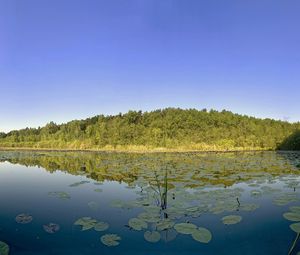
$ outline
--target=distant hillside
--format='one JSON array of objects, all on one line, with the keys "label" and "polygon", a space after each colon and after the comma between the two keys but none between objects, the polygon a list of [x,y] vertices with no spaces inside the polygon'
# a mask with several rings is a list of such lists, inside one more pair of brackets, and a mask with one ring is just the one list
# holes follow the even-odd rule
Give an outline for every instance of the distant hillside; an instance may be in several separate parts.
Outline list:
[{"label": "distant hillside", "polygon": [[[96,149],[143,150],[164,149],[177,150],[237,150],[260,149],[275,149],[279,147],[289,149],[288,145],[282,146],[285,141],[300,130],[300,123],[291,124],[291,123],[269,119],[260,119],[252,117],[244,116],[227,111],[220,112],[212,110],[211,111],[190,109],[186,110],[171,108],[149,112],[132,111],[114,116],[107,116],[101,115],[83,120],[77,120],[71,121],[65,124],[58,125],[52,122],[41,128],[28,128],[17,131],[12,131],[6,134],[0,132],[0,147],[52,148],[59,149]],[[300,148],[296,146],[292,148]]]}]

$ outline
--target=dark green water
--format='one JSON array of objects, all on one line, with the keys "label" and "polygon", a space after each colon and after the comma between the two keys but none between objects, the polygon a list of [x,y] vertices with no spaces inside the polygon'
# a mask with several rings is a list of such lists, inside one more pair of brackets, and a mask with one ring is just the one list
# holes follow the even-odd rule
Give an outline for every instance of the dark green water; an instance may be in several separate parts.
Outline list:
[{"label": "dark green water", "polygon": [[[288,254],[300,230],[297,224],[300,220],[300,164],[300,153],[259,152],[253,153],[214,153],[124,154],[110,153],[0,152],[0,255],[6,254],[5,249],[9,248],[9,254],[56,254],[119,254],[156,255],[196,254],[211,255],[222,254],[239,255]],[[296,242],[290,254],[295,255],[300,249],[300,242]],[[296,224],[291,229],[290,224]]]}]

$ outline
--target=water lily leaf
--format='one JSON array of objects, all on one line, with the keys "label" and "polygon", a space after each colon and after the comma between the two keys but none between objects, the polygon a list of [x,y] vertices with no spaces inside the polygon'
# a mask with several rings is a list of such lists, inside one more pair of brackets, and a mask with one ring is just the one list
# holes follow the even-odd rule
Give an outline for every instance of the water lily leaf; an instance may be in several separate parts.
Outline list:
[{"label": "water lily leaf", "polygon": [[154,243],[159,241],[161,237],[160,233],[156,231],[146,231],[144,234],[145,241],[146,239],[149,243],[150,242]]},{"label": "water lily leaf", "polygon": [[292,202],[297,202],[298,200],[298,198],[296,194],[292,193],[286,193],[274,199],[273,202],[274,204],[280,206],[284,206]]},{"label": "water lily leaf", "polygon": [[16,222],[20,224],[26,224],[30,223],[33,219],[33,217],[31,215],[24,213],[17,215],[15,219]]},{"label": "water lily leaf", "polygon": [[261,197],[262,196],[262,192],[258,190],[252,190],[251,193],[251,197],[256,197],[254,198]]},{"label": "water lily leaf", "polygon": [[161,234],[161,238],[164,242],[168,242],[172,241],[177,238],[178,232],[176,230],[172,229],[167,229],[169,230],[162,231]]},{"label": "water lily leaf", "polygon": [[193,224],[189,223],[178,223],[177,225],[176,223],[174,227],[177,232],[183,234],[192,234],[197,228],[197,226]]},{"label": "water lily leaf", "polygon": [[294,221],[299,222],[300,220],[300,215],[299,213],[291,212],[286,212],[288,213],[284,213],[283,216],[284,218],[290,221]]},{"label": "water lily leaf", "polygon": [[122,238],[115,234],[106,234],[101,237],[101,242],[105,245],[110,247],[111,246],[115,246],[119,245],[119,242],[121,239]]},{"label": "water lily leaf", "polygon": [[152,223],[156,223],[160,221],[160,215],[156,212],[150,211],[148,212],[144,212],[139,214],[138,217],[140,219],[146,222]]},{"label": "water lily leaf", "polygon": [[159,231],[168,230],[166,229],[171,229],[175,224],[175,223],[167,219],[165,219],[161,221],[156,224],[156,229]]},{"label": "water lily leaf", "polygon": [[52,223],[48,223],[50,224],[43,225],[43,228],[47,233],[52,234],[53,234],[59,231],[60,227],[58,224]]},{"label": "water lily leaf", "polygon": [[199,242],[204,243],[208,243],[210,242],[212,238],[212,234],[211,233],[208,229],[200,227],[197,230],[192,233],[192,235],[193,239]]},{"label": "water lily leaf", "polygon": [[128,225],[135,230],[140,231],[143,229],[146,229],[148,226],[148,224],[144,221],[138,218],[133,218],[129,220]]},{"label": "water lily leaf", "polygon": [[4,242],[0,241],[0,255],[8,255],[9,253],[9,246]]},{"label": "water lily leaf", "polygon": [[247,212],[253,211],[259,208],[260,206],[257,204],[243,204],[238,208],[242,211],[249,211]]},{"label": "water lily leaf", "polygon": [[239,223],[242,219],[242,217],[238,215],[228,215],[230,216],[226,216],[222,218],[222,220],[223,224],[227,225],[231,225]]},{"label": "water lily leaf", "polygon": [[300,223],[294,223],[290,225],[290,227],[294,232],[299,233],[300,233]]},{"label": "water lily leaf", "polygon": [[292,206],[288,209],[290,209],[290,211],[295,213],[300,214],[300,206]]},{"label": "water lily leaf", "polygon": [[99,222],[94,226],[94,230],[98,231],[101,232],[99,231],[104,231],[108,229],[109,228],[109,224],[104,222]]},{"label": "water lily leaf", "polygon": [[76,225],[82,226],[82,231],[88,230],[94,228],[97,222],[97,220],[93,219],[90,217],[83,217],[79,219],[73,224]]},{"label": "water lily leaf", "polygon": [[68,193],[60,191],[56,191],[52,192],[49,192],[48,195],[54,197],[65,200],[68,199],[72,198],[71,197]]},{"label": "water lily leaf", "polygon": [[98,188],[99,189],[94,189],[94,191],[99,193],[103,191],[102,189]]}]

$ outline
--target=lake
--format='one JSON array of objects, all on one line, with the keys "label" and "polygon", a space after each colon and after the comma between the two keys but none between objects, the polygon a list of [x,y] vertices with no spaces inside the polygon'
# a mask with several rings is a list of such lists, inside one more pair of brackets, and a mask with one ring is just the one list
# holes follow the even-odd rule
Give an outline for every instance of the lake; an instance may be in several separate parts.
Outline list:
[{"label": "lake", "polygon": [[157,255],[214,255],[218,254],[243,255],[289,254],[296,255],[300,250],[299,234],[300,230],[300,152],[255,152],[233,153],[151,153],[147,154],[131,153],[54,152],[29,152],[1,151],[0,156],[0,254],[32,255],[37,254],[72,254]]}]

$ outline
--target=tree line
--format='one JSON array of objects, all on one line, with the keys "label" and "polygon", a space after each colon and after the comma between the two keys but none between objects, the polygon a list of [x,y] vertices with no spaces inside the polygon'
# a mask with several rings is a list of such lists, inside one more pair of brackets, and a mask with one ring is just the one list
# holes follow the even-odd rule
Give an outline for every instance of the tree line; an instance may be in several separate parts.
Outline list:
[{"label": "tree line", "polygon": [[190,109],[186,110],[175,108],[168,108],[149,112],[130,111],[125,114],[112,115],[106,116],[100,115],[82,120],[75,120],[59,125],[52,121],[43,127],[35,128],[27,128],[6,133],[0,133],[0,147],[13,147],[67,149],[112,149],[145,150],[161,148],[179,150],[238,150],[261,149],[269,150],[278,148],[300,130],[300,123],[291,123],[284,121],[269,119],[261,119],[233,113],[229,111],[202,110]]}]

